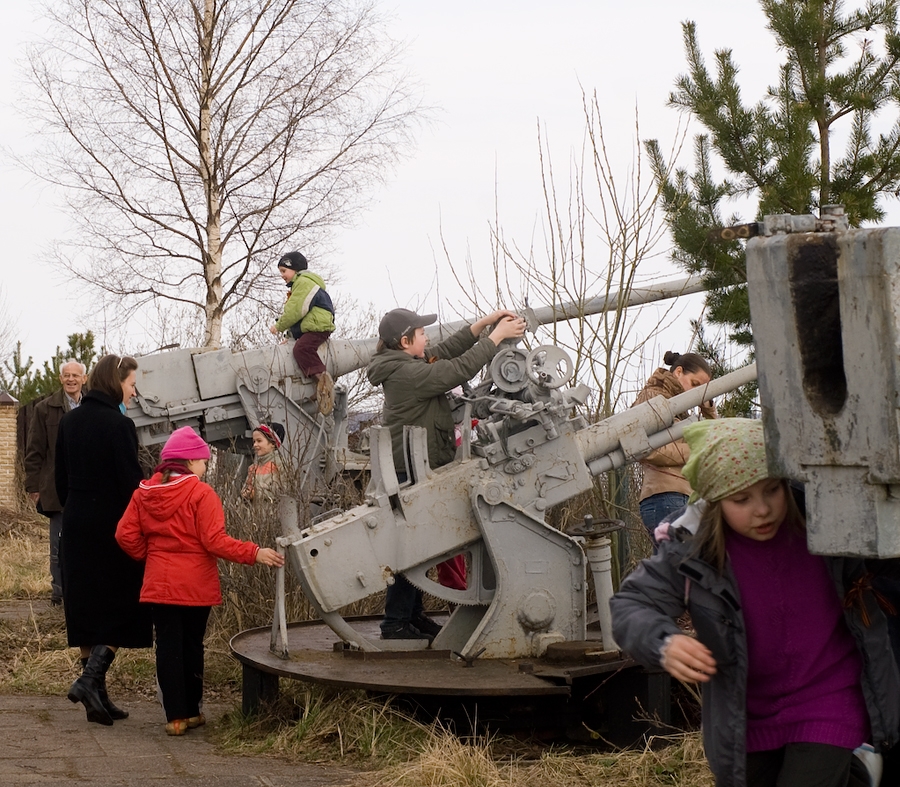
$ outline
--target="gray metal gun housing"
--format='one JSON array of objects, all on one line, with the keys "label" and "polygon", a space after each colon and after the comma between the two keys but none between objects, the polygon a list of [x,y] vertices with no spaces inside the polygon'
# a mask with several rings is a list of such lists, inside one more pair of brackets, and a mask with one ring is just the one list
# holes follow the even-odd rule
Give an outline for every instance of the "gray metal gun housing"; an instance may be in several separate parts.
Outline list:
[{"label": "gray metal gun housing", "polygon": [[[390,433],[385,427],[371,430],[371,480],[365,504],[301,529],[295,503],[285,498],[281,511],[283,537],[279,539],[307,597],[325,622],[351,647],[371,651],[392,648],[392,641],[369,640],[340,617],[339,609],[384,589],[400,571],[417,587],[458,606],[433,643],[434,648],[490,658],[541,656],[550,643],[586,639],[586,558],[579,542],[545,523],[547,510],[591,488],[595,474],[635,461],[680,436],[685,421],[676,421],[676,416],[708,399],[756,379],[753,365],[670,399],[661,396],[591,426],[572,412],[590,391],[583,385],[565,389],[560,386],[561,350],[546,346],[527,353],[518,350],[520,363],[500,353],[491,366],[491,380],[505,379],[489,393],[476,392],[476,399],[487,399],[490,416],[480,424],[475,444],[462,443],[460,459],[435,471],[429,467],[424,429],[405,429],[408,482],[400,484],[393,464]],[[426,577],[431,566],[465,550],[471,555],[470,583],[465,591],[445,588]],[[611,632],[602,631],[606,646],[612,641]]]}]

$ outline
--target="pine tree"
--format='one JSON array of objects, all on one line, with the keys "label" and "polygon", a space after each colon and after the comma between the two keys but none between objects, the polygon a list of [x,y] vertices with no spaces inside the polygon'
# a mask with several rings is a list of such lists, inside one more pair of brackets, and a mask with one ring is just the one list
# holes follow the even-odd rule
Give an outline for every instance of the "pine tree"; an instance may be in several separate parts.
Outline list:
[{"label": "pine tree", "polygon": [[[746,264],[742,242],[717,243],[708,238],[710,228],[750,221],[772,213],[817,213],[824,204],[844,204],[851,226],[882,220],[884,198],[900,196],[900,32],[897,27],[898,0],[866,1],[861,9],[845,13],[841,0],[761,0],[761,5],[780,52],[786,54],[776,82],[752,107],[744,103],[731,50],[715,51],[715,77],[710,74],[699,48],[695,23],[682,25],[689,72],[679,77],[669,105],[690,113],[707,130],[694,141],[694,171],[667,168],[656,140],[646,142],[675,244],[674,260],[685,270],[703,275],[710,289],[707,299],[707,321],[728,327],[731,340],[748,347],[752,342],[746,286]],[[729,199],[756,199],[756,216],[725,215]],[[713,171],[718,164],[725,168],[726,176],[718,181]],[[836,137],[847,138],[842,150],[837,149]],[[892,126],[880,133],[874,126],[884,127],[886,118]]]}]

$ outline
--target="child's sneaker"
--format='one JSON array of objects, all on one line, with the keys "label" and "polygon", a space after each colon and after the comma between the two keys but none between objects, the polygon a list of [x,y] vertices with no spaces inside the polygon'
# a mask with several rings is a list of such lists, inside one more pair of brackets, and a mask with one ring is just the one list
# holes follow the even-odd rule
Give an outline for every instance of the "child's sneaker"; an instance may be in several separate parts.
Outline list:
[{"label": "child's sneaker", "polygon": [[319,411],[323,416],[329,416],[333,412],[334,400],[334,381],[330,374],[326,371],[318,376],[316,397]]},{"label": "child's sneaker", "polygon": [[187,719],[176,719],[166,723],[165,728],[166,734],[170,736],[182,736],[186,734],[188,727],[188,723]]},{"label": "child's sneaker", "polygon": [[414,627],[431,639],[433,639],[440,633],[442,626],[438,624],[423,614],[414,617],[411,622]]}]

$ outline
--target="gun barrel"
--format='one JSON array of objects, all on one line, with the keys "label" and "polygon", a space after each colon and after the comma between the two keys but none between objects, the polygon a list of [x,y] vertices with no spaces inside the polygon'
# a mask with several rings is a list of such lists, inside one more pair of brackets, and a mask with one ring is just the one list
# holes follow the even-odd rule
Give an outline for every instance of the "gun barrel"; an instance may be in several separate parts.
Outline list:
[{"label": "gun barrel", "polygon": [[[619,291],[581,301],[575,301],[535,308],[527,308],[524,315],[530,330],[534,331],[540,326],[563,320],[569,320],[602,313],[621,306],[630,307],[700,292],[706,289],[699,275],[641,287],[634,287],[628,290],[626,297]],[[357,370],[367,365],[374,354],[378,339],[370,338],[362,340],[347,340],[333,339],[329,340],[327,364],[333,376],[337,377]],[[457,320],[428,327],[425,332],[431,342],[439,342],[471,323],[466,320]]]},{"label": "gun barrel", "polygon": [[578,432],[576,437],[589,471],[594,475],[622,466],[654,449],[678,439],[684,425],[675,421],[675,417],[706,401],[750,383],[757,378],[756,363],[750,364],[701,386],[668,399],[661,396],[606,419]]},{"label": "gun barrel", "polygon": [[599,314],[621,306],[628,307],[674,298],[683,295],[697,293],[706,289],[700,276],[691,276],[685,278],[642,287],[634,287],[627,291],[627,297],[623,298],[622,293],[618,291],[582,301],[572,301],[566,303],[526,310],[526,318],[530,330],[535,330],[538,326],[564,320],[576,319],[583,316]]}]

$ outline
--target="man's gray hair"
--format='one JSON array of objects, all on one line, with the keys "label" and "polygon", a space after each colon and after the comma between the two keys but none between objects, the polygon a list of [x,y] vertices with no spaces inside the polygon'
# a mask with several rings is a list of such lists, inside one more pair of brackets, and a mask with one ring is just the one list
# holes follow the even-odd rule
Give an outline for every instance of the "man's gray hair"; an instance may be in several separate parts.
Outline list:
[{"label": "man's gray hair", "polygon": [[84,375],[87,373],[87,368],[84,363],[81,362],[74,358],[70,358],[63,362],[60,366],[60,374],[62,374],[62,370],[67,366],[71,364],[77,364],[81,369],[81,374]]}]

